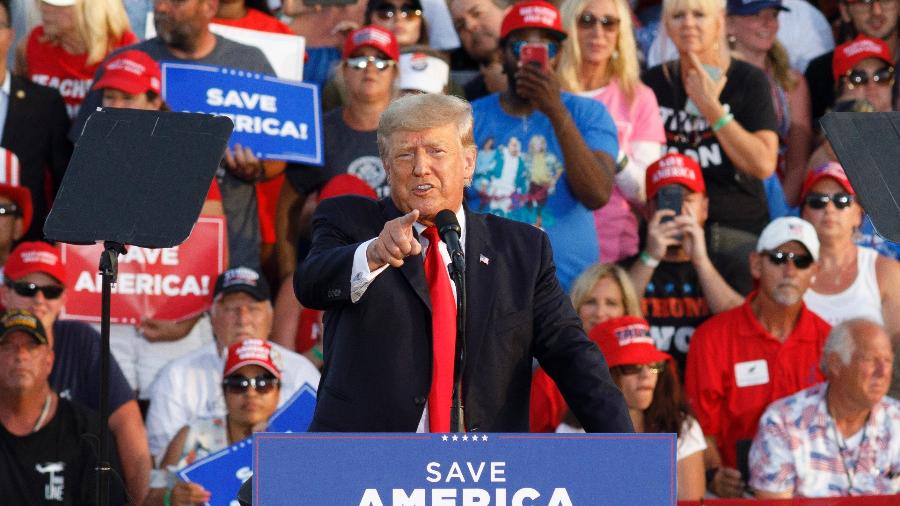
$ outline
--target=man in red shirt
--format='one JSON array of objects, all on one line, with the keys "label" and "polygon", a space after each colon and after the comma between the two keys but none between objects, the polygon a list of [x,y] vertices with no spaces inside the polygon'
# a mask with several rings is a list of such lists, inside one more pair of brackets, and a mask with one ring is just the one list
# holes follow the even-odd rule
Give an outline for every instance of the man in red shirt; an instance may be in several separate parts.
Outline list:
[{"label": "man in red shirt", "polygon": [[770,402],[825,380],[818,366],[822,349],[831,326],[807,309],[802,298],[815,274],[820,242],[812,225],[799,218],[787,217],[774,220],[763,230],[754,253],[750,254],[750,268],[758,289],[749,295],[741,306],[712,317],[695,330],[688,355],[685,382],[687,395],[708,440],[707,471],[709,489],[718,496],[739,497],[744,489],[744,477],[738,470],[738,445],[754,437],[759,417]]}]

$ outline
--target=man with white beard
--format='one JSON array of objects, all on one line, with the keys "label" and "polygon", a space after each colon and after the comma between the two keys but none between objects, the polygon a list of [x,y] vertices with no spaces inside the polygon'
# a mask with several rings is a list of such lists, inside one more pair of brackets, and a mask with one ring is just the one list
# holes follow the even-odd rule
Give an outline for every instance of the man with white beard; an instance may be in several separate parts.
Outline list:
[{"label": "man with white beard", "polygon": [[688,399],[702,427],[708,443],[706,462],[709,490],[720,497],[738,497],[744,492],[746,478],[739,472],[738,447],[749,448],[749,443],[755,435],[759,418],[768,404],[777,399],[790,395],[825,380],[818,367],[822,349],[831,326],[805,307],[803,296],[817,270],[819,243],[814,227],[798,217],[783,217],[773,221],[762,231],[755,251],[749,257],[751,273],[758,287],[741,306],[712,317],[696,329],[688,352],[685,382]]}]

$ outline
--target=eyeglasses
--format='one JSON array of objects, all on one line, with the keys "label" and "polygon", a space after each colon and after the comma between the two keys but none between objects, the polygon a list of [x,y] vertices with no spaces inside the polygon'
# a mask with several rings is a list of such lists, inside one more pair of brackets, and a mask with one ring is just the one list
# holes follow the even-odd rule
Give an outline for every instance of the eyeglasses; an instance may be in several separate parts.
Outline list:
[{"label": "eyeglasses", "polygon": [[846,4],[852,9],[862,11],[871,9],[873,4],[877,1],[879,2],[880,6],[884,7],[885,6],[894,4],[896,0],[845,0]]},{"label": "eyeglasses", "polygon": [[833,203],[836,209],[841,210],[850,206],[854,201],[853,195],[845,192],[840,192],[833,194],[828,194],[813,192],[808,194],[804,200],[805,205],[809,206],[810,208],[820,210],[825,208],[829,202]]},{"label": "eyeglasses", "polygon": [[588,12],[584,12],[576,19],[576,24],[579,29],[593,29],[598,24],[608,33],[612,33],[616,31],[620,23],[619,18],[611,16],[597,16]]},{"label": "eyeglasses", "polygon": [[800,254],[785,252],[776,250],[774,251],[766,251],[764,253],[772,264],[779,266],[785,265],[790,260],[797,269],[807,269],[813,264],[813,257],[808,254]]},{"label": "eyeglasses", "polygon": [[651,374],[660,374],[665,370],[666,362],[656,362],[658,363],[644,364],[627,364],[618,366],[623,375],[635,375],[640,374],[643,370],[647,370]]},{"label": "eyeglasses", "polygon": [[44,297],[49,300],[58,299],[64,291],[64,287],[56,285],[47,285],[43,286],[28,282],[14,282],[8,278],[5,281],[5,285],[10,286],[17,295],[24,297],[34,297],[39,292],[43,293]]},{"label": "eyeglasses", "polygon": [[417,18],[422,16],[422,10],[415,7],[409,4],[405,4],[399,7],[389,3],[384,3],[377,6],[373,9],[373,14],[381,20],[383,21],[387,21],[397,16],[401,19],[411,18],[409,17]]},{"label": "eyeglasses", "polygon": [[265,394],[273,390],[280,383],[279,379],[271,375],[267,374],[251,378],[240,375],[231,375],[224,378],[222,384],[223,389],[226,393],[237,394],[241,394],[246,392],[251,388],[255,389],[258,394]]},{"label": "eyeglasses", "polygon": [[365,70],[369,65],[373,65],[378,71],[383,71],[394,66],[396,62],[392,60],[379,58],[372,56],[359,56],[346,59],[346,63],[348,67],[359,70]]},{"label": "eyeglasses", "polygon": [[19,208],[16,204],[0,204],[0,216],[21,216],[21,212]]},{"label": "eyeglasses", "polygon": [[890,85],[894,78],[895,69],[890,66],[874,71],[871,75],[863,70],[859,70],[855,69],[850,71],[845,74],[848,89],[852,90],[856,87],[866,85],[870,79],[874,83],[882,85]]},{"label": "eyeglasses", "polygon": [[[523,40],[518,40],[510,43],[510,47],[515,58],[519,60],[521,51],[524,46],[530,42]],[[550,59],[554,58],[558,51],[559,45],[555,42],[546,42],[547,48],[547,57]]]}]

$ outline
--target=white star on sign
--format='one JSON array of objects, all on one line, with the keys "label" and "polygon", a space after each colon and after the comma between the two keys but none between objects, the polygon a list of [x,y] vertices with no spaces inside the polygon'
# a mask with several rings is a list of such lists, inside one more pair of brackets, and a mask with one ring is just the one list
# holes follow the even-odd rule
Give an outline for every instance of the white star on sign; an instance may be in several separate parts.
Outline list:
[{"label": "white star on sign", "polygon": [[486,441],[488,440],[488,436],[487,435],[483,435],[482,437],[482,441]]},{"label": "white star on sign", "polygon": [[452,437],[453,442],[454,441],[458,441],[458,436],[454,435]]},{"label": "white star on sign", "polygon": [[462,438],[463,441],[468,441],[468,436],[466,435],[465,434]]},{"label": "white star on sign", "polygon": [[443,435],[442,437],[442,441],[448,441],[448,437],[447,435]]}]

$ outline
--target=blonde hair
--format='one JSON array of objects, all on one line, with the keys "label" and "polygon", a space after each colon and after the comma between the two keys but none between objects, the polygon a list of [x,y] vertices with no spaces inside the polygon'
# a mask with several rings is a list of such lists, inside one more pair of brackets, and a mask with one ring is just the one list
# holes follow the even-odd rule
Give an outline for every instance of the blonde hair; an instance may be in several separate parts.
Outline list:
[{"label": "blonde hair", "polygon": [[775,81],[786,91],[792,91],[797,84],[797,80],[792,75],[788,53],[777,39],[766,55],[766,60],[771,69],[771,74]]},{"label": "blonde hair", "polygon": [[[615,6],[616,15],[619,19],[619,23],[614,56],[610,60],[607,71],[610,78],[615,78],[629,102],[633,99],[639,82],[639,65],[635,40],[631,19],[631,11],[625,0],[612,0]],[[563,29],[571,35],[563,42],[557,71],[563,88],[575,92],[584,91],[581,81],[581,51],[577,37],[577,19],[591,0],[566,0],[560,7]]]},{"label": "blonde hair", "polygon": [[[77,0],[74,6],[76,14],[76,29],[86,46],[86,65],[92,65],[101,61],[114,49],[115,45],[131,27],[122,0]],[[50,42],[59,42],[54,38],[50,38]]]},{"label": "blonde hair", "polygon": [[[717,17],[719,26],[716,43],[718,47],[716,56],[717,58],[716,65],[724,71],[730,60],[729,49],[727,41],[725,22],[725,17],[726,5],[725,0],[663,0],[660,27],[661,35],[664,31],[667,35],[667,22],[671,20],[675,12],[693,9],[698,9],[708,15]],[[668,66],[663,65],[663,71],[667,70]]]},{"label": "blonde hair", "polygon": [[460,138],[461,146],[466,147],[475,147],[473,127],[473,118],[471,106],[468,102],[455,96],[439,94],[414,94],[395,99],[382,114],[379,123],[377,131],[377,141],[379,154],[383,160],[388,159],[389,139],[395,131],[400,130],[416,132],[431,128],[441,127],[451,124],[456,125]]},{"label": "blonde hair", "polygon": [[623,268],[615,264],[603,264],[597,263],[588,268],[580,274],[573,284],[570,293],[571,299],[576,312],[587,302],[594,287],[601,279],[607,278],[616,282],[621,289],[625,315],[643,317],[639,298],[629,276]]}]

